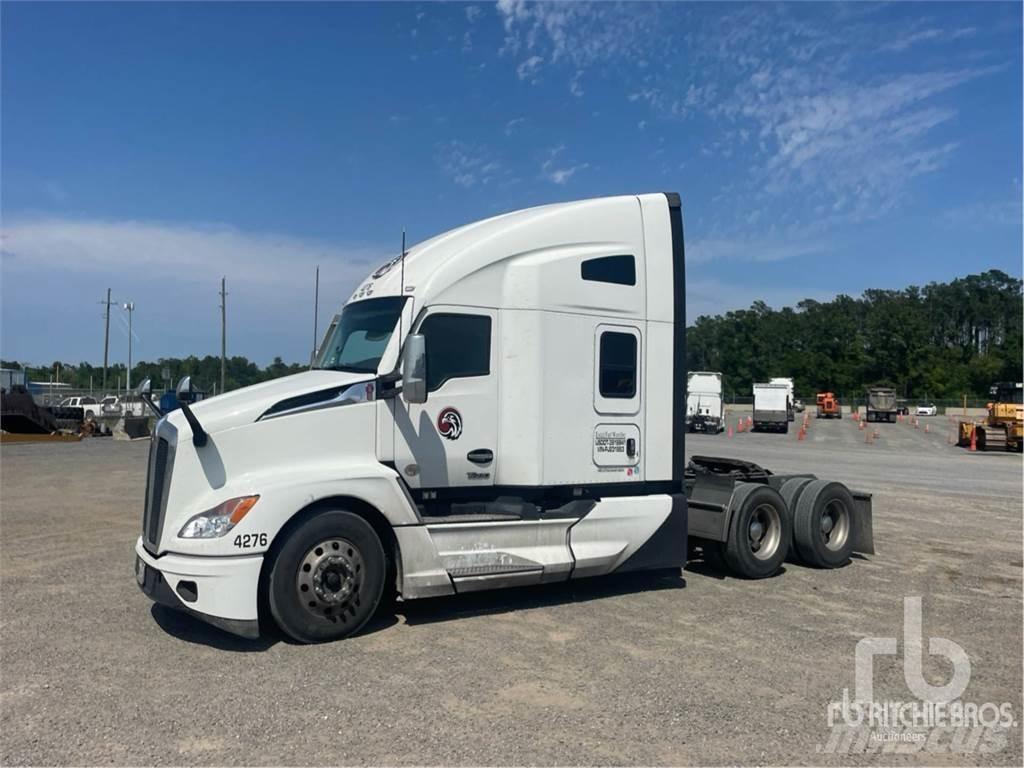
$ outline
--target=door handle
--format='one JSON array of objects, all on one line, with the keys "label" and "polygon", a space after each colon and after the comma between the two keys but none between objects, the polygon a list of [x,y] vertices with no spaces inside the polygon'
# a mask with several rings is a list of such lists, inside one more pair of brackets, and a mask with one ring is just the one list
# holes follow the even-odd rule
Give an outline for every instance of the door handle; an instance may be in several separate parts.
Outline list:
[{"label": "door handle", "polygon": [[494,456],[492,451],[488,449],[478,449],[470,451],[467,455],[467,459],[471,462],[480,465],[488,464],[492,462]]}]

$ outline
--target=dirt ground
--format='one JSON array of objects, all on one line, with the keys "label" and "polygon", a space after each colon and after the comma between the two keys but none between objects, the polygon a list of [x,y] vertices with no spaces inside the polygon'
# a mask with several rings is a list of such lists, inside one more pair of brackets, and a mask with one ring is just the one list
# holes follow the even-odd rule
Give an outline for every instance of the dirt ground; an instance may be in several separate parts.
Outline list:
[{"label": "dirt ground", "polygon": [[[950,425],[944,416],[909,424],[880,425],[872,444],[851,420],[811,422],[807,436],[744,434],[688,437],[688,453],[745,458],[778,472],[809,471],[873,493],[876,552],[834,572],[788,564],[781,575],[758,583],[730,578],[694,562],[682,573],[609,577],[557,586],[438,599],[399,606],[398,616],[379,617],[357,638],[323,646],[300,646],[273,638],[252,643],[151,604],[134,583],[132,546],[140,530],[147,445],[102,439],[62,445],[5,445],[0,450],[0,702],[0,763],[12,764],[409,764],[425,765],[616,764],[1022,764],[1022,463],[1020,455],[976,455],[947,444]],[[826,709],[854,685],[856,643],[867,636],[903,638],[904,597],[922,597],[924,637],[944,637],[965,649],[971,668],[963,702],[1009,704],[1014,722],[1010,729],[936,740],[906,753],[885,752],[879,742],[836,746]],[[875,657],[874,699],[912,701],[901,655]],[[935,686],[949,681],[954,669],[925,645],[924,678]]]}]

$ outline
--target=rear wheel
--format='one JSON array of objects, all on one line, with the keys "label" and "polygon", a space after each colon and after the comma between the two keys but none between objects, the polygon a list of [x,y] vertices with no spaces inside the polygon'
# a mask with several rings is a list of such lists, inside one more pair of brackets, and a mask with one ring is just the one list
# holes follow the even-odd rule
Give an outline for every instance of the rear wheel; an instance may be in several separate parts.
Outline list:
[{"label": "rear wheel", "polygon": [[843,566],[848,562],[853,549],[853,527],[855,523],[855,508],[852,496],[847,488],[841,483],[815,480],[802,489],[794,513],[794,540],[801,559],[807,564],[823,568],[834,568]]},{"label": "rear wheel", "polygon": [[767,486],[750,484],[754,487],[739,490],[733,502],[738,504],[732,516],[728,538],[722,549],[725,562],[734,573],[745,578],[758,579],[773,575],[779,570],[788,552],[792,533],[791,521],[786,513],[785,503],[778,492]]},{"label": "rear wheel", "polygon": [[268,583],[270,610],[278,626],[288,635],[299,642],[312,643],[341,639],[357,632],[373,614],[380,601],[386,577],[386,560],[381,542],[371,525],[362,517],[346,511],[326,511],[311,518],[294,531],[277,554]]}]

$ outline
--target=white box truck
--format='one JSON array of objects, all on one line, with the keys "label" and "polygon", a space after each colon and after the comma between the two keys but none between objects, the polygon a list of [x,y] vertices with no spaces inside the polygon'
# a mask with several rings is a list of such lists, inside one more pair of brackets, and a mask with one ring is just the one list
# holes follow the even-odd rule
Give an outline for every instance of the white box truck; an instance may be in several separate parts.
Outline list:
[{"label": "white box truck", "polygon": [[688,375],[687,384],[686,425],[688,432],[720,433],[724,428],[724,407],[722,393],[722,374],[718,372],[693,372]]},{"label": "white box truck", "polygon": [[788,432],[790,399],[787,384],[777,383],[754,383],[753,388],[753,428],[757,431],[771,431]]},{"label": "white box truck", "polygon": [[335,640],[360,630],[385,596],[403,600],[645,569],[680,568],[692,552],[717,550],[730,569],[750,579],[774,575],[789,554],[821,568],[846,565],[852,551],[873,552],[870,496],[807,475],[779,476],[750,463],[699,456],[685,462],[685,301],[682,214],[678,194],[643,194],[550,205],[501,215],[444,233],[396,256],[371,273],[344,305],[311,370],[190,403],[191,381],[178,384],[182,407],[160,418],[152,438],[141,535],[136,544],[136,579],[149,598],[249,638],[275,626],[300,642]]},{"label": "white box truck", "polygon": [[769,380],[769,384],[780,384],[786,386],[787,390],[787,420],[791,422],[795,420],[795,411],[794,406],[795,402],[794,387],[794,379],[787,377],[776,377]]}]

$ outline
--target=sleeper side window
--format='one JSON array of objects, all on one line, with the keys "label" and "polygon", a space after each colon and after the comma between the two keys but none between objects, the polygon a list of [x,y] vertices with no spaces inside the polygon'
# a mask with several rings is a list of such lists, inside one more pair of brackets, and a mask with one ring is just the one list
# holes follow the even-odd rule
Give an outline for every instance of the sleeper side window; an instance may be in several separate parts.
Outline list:
[{"label": "sleeper side window", "polygon": [[485,376],[489,374],[491,325],[491,317],[465,314],[438,313],[430,315],[421,324],[419,331],[426,339],[427,392],[438,390],[448,379],[466,377]]},{"label": "sleeper side window", "polygon": [[586,260],[581,263],[581,276],[583,280],[632,286],[636,285],[636,275],[635,260],[632,255],[617,255]]},{"label": "sleeper side window", "polygon": [[599,390],[602,398],[631,399],[636,395],[637,353],[637,338],[633,334],[605,331],[600,335],[599,354]]}]

